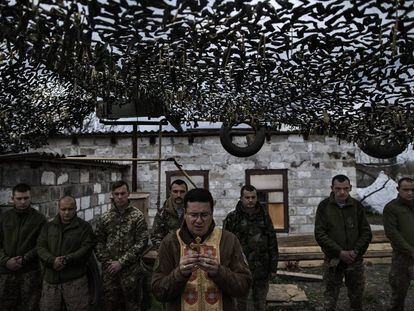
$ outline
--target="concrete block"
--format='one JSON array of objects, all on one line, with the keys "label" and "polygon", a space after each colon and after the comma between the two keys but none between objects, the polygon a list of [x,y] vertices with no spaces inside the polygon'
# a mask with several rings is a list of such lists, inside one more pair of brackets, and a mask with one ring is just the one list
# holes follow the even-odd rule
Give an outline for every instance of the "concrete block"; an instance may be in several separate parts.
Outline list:
[{"label": "concrete block", "polygon": [[55,185],[56,183],[56,174],[54,172],[50,171],[45,171],[42,173],[41,180],[41,185]]},{"label": "concrete block", "polygon": [[89,181],[89,171],[83,170],[81,170],[80,173],[80,183],[88,183]]},{"label": "concrete block", "polygon": [[84,211],[79,211],[78,213],[77,211],[77,216],[82,219],[85,219],[85,216]]},{"label": "concrete block", "polygon": [[61,192],[61,187],[50,187],[50,194],[51,200],[58,200],[62,197]]},{"label": "concrete block", "polygon": [[93,186],[93,192],[96,193],[101,193],[102,191],[102,185],[99,183],[95,183]]},{"label": "concrete block", "polygon": [[50,190],[49,187],[32,187],[31,191],[32,201],[32,202],[37,203],[43,203],[47,202],[51,200]]},{"label": "concrete block", "polygon": [[0,205],[8,205],[10,202],[12,194],[12,188],[0,188]]},{"label": "concrete block", "polygon": [[70,171],[69,172],[69,183],[76,184],[80,182],[80,174],[79,170],[72,170]]},{"label": "concrete block", "polygon": [[86,184],[81,187],[82,191],[81,189],[81,195],[83,196],[87,195],[88,196],[92,195],[94,192],[93,185],[89,184]]},{"label": "concrete block", "polygon": [[77,211],[80,211],[81,209],[81,198],[75,198],[77,209]]},{"label": "concrete block", "polygon": [[292,225],[307,224],[308,222],[308,220],[306,216],[291,216],[289,217],[290,221],[291,226]]},{"label": "concrete block", "polygon": [[99,194],[98,195],[98,205],[102,205],[106,203],[106,197],[107,195],[103,193]]},{"label": "concrete block", "polygon": [[64,173],[60,174],[57,178],[57,185],[60,185],[68,182],[69,180],[69,174],[67,173]]},{"label": "concrete block", "polygon": [[91,207],[96,207],[98,204],[98,194],[93,194],[90,196],[91,200],[90,198],[90,203]]},{"label": "concrete block", "polygon": [[297,207],[296,210],[296,215],[299,216],[307,216],[314,215],[316,212],[316,207],[312,206],[308,206],[304,207]]},{"label": "concrete block", "polygon": [[288,138],[288,142],[301,143],[305,142],[304,141],[304,139],[302,135],[289,135]]},{"label": "concrete block", "polygon": [[298,231],[302,233],[312,233],[314,232],[314,228],[315,228],[314,224],[302,224],[304,225],[299,225],[298,227]]},{"label": "concrete block", "polygon": [[88,209],[84,211],[85,215],[84,220],[89,221],[93,219],[93,208],[88,208]]},{"label": "concrete block", "polygon": [[80,202],[81,210],[85,210],[90,208],[91,206],[91,197],[89,196],[82,196]]}]

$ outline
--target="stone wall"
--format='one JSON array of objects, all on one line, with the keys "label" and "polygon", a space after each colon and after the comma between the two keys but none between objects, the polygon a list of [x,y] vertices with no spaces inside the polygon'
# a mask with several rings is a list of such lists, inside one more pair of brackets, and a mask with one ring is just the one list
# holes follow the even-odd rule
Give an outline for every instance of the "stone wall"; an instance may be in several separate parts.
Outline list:
[{"label": "stone wall", "polygon": [[110,205],[110,191],[112,183],[123,178],[128,167],[124,166],[103,164],[93,165],[65,162],[50,162],[46,159],[42,161],[22,160],[17,161],[9,160],[0,162],[0,205],[7,205],[10,199],[13,186],[19,183],[26,183],[30,185],[32,189],[32,205],[48,217],[51,218],[56,215],[57,202],[63,195],[71,195],[75,197],[77,203],[78,215],[85,220],[90,221],[96,216],[107,210]]},{"label": "stone wall", "polygon": [[[209,170],[209,188],[217,202],[215,210],[216,223],[221,224],[225,216],[233,209],[238,200],[240,188],[245,182],[245,169],[288,169],[289,212],[290,233],[312,232],[314,227],[314,217],[318,203],[330,193],[331,178],[337,174],[347,174],[355,186],[356,181],[355,158],[355,145],[339,143],[336,139],[322,136],[310,136],[308,140],[304,140],[301,136],[290,134],[271,135],[271,138],[256,155],[246,158],[238,158],[229,154],[223,149],[218,136],[194,136],[194,142],[185,137],[162,137],[162,158],[175,157],[185,170]],[[105,136],[84,136],[78,135],[75,145],[69,138],[55,138],[50,140],[48,147],[42,150],[49,152],[56,152],[67,155],[80,155],[111,157],[131,157],[132,140],[130,136],[119,136],[115,139]],[[156,211],[156,205],[158,172],[157,163],[147,163],[138,165],[138,191],[150,192],[150,204],[149,215],[151,224]],[[138,156],[144,158],[156,158],[158,154],[158,145],[145,136],[138,136]],[[166,196],[166,171],[173,171],[177,169],[171,162],[162,162],[161,191],[162,201]],[[127,180],[131,181],[130,171]]]}]

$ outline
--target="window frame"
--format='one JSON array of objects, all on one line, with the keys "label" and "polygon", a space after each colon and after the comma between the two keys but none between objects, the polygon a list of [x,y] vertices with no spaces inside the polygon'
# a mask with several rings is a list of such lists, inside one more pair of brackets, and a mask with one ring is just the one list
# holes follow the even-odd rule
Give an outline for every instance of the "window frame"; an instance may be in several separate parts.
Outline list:
[{"label": "window frame", "polygon": [[251,175],[282,175],[283,189],[277,188],[260,189],[259,192],[264,192],[266,197],[267,203],[266,201],[266,206],[268,209],[269,199],[269,192],[283,192],[284,225],[284,229],[276,229],[275,227],[276,232],[284,233],[288,233],[290,228],[289,227],[289,220],[288,187],[288,169],[246,169],[245,172],[245,180],[246,184],[251,185]]}]

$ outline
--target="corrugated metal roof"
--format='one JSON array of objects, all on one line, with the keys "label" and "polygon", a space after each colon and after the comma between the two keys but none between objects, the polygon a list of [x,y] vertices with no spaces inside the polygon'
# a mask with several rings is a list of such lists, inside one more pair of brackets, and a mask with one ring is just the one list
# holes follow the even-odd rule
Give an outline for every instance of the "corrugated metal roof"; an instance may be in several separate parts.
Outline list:
[{"label": "corrugated metal roof", "polygon": [[[67,157],[64,155],[56,153],[36,152],[28,152],[26,153],[12,153],[0,155],[0,161],[14,162],[21,161],[27,161],[50,162],[64,164],[68,164],[100,166],[122,167],[125,168],[130,165],[125,164],[121,164],[110,161],[102,160],[81,160],[77,159],[71,160],[71,157]],[[81,155],[76,157],[82,157]]]}]

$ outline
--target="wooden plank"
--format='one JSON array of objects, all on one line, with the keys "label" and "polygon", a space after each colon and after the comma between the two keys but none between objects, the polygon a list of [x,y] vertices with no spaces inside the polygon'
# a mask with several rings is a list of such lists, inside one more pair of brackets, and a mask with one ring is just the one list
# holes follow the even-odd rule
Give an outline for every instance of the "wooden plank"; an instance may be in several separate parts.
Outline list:
[{"label": "wooden plank", "polygon": [[277,276],[284,277],[292,278],[297,280],[304,281],[322,281],[323,277],[322,275],[313,274],[296,272],[286,271],[282,270],[278,270],[277,272]]},{"label": "wooden plank", "polygon": [[266,299],[268,301],[282,302],[291,303],[300,302],[304,302],[309,301],[304,291],[294,284],[269,284],[269,290]]},{"label": "wooden plank", "polygon": [[[315,239],[313,234],[308,234],[304,235],[299,235],[279,236],[278,239],[278,243],[279,247],[291,247],[312,246],[316,246],[318,245]],[[384,231],[382,230],[374,230],[376,231],[372,231],[373,237],[371,243],[380,243],[389,242],[388,238],[385,235]]]}]

